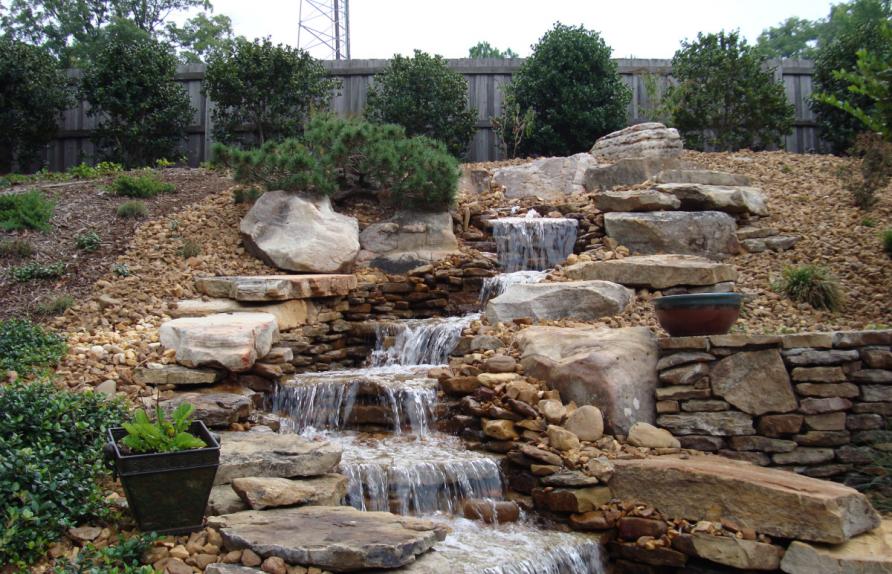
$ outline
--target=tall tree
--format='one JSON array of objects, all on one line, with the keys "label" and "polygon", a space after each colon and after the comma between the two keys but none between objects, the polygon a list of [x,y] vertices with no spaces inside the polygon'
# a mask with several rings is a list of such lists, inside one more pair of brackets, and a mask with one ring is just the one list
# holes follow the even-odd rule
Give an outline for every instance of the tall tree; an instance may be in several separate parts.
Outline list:
[{"label": "tall tree", "polygon": [[815,56],[819,24],[818,22],[791,16],[777,26],[772,27],[763,31],[758,38],[756,47],[769,58],[795,58],[810,59]]},{"label": "tall tree", "polygon": [[503,51],[489,44],[489,42],[481,41],[469,49],[469,58],[476,59],[490,58],[509,59],[514,59],[520,57],[510,47]]},{"label": "tall tree", "polygon": [[212,15],[202,12],[187,20],[181,27],[172,22],[167,23],[166,35],[174,45],[179,46],[179,59],[184,63],[191,63],[206,62],[212,53],[224,48],[234,38],[231,20],[228,16],[222,14]]}]

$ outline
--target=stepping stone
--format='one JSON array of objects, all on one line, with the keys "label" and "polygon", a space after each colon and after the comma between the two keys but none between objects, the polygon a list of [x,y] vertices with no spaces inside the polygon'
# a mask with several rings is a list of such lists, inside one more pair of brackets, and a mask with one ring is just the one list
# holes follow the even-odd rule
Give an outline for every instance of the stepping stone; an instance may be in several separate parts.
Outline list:
[{"label": "stepping stone", "polygon": [[135,382],[142,385],[171,385],[184,386],[212,384],[222,379],[223,372],[211,369],[205,369],[189,368],[178,365],[159,365],[155,367],[137,367],[134,371],[133,377]]},{"label": "stepping stone", "polygon": [[309,274],[303,275],[237,276],[201,277],[195,280],[196,287],[200,292],[212,297],[233,299],[239,301],[276,301],[341,296],[346,295],[357,286],[357,281],[355,275],[341,274]]},{"label": "stepping stone", "polygon": [[176,350],[176,362],[188,367],[211,366],[222,367],[231,371],[240,372],[249,370],[257,359],[268,354],[279,334],[275,316],[265,313],[230,313],[210,315],[206,317],[175,319],[162,324],[159,331],[160,341],[165,348]]},{"label": "stepping stone", "polygon": [[637,254],[648,254],[671,253],[697,255],[715,259],[721,259],[739,253],[740,247],[736,235],[736,222],[729,214],[716,211],[698,212],[606,213],[604,218],[607,235]]},{"label": "stepping stone", "polygon": [[215,484],[229,484],[234,478],[251,477],[281,477],[286,478],[320,476],[334,472],[341,459],[341,446],[325,441],[312,441],[293,434],[250,433],[229,432],[221,433],[221,445],[220,464],[215,480]]},{"label": "stepping stone", "polygon": [[680,200],[670,194],[654,190],[630,190],[628,191],[608,191],[594,195],[594,203],[596,208],[603,212],[639,212],[673,210],[678,209],[681,205]]},{"label": "stepping stone", "polygon": [[879,528],[855,537],[841,545],[831,546],[795,541],[788,547],[780,566],[782,571],[791,574],[811,574],[815,573],[834,574],[892,574],[892,520],[883,520]]},{"label": "stepping stone", "polygon": [[681,209],[695,211],[721,211],[734,214],[746,214],[766,216],[768,212],[762,192],[759,188],[715,185],[707,185],[695,183],[668,183],[655,185],[655,190],[673,195],[681,201]]},{"label": "stepping stone", "polygon": [[737,278],[737,271],[733,265],[719,263],[706,258],[692,255],[668,254],[659,255],[634,256],[616,260],[584,262],[575,264],[564,268],[564,276],[576,280],[598,280],[609,281],[627,286],[644,287],[651,289],[663,289],[679,286],[691,286],[712,285],[723,282],[734,282]]},{"label": "stepping stone", "polygon": [[346,495],[347,478],[340,474],[329,474],[318,477],[298,480],[274,477],[253,477],[233,478],[231,487],[247,504],[251,509],[258,510],[275,507],[312,505],[337,506]]},{"label": "stepping stone", "polygon": [[716,520],[726,518],[745,528],[776,537],[839,544],[879,526],[880,518],[864,495],[849,487],[780,470],[764,468],[715,456],[697,456],[686,460],[664,456],[642,460],[614,460],[615,473],[609,484],[614,497],[634,500],[653,506],[667,516],[692,520]]},{"label": "stepping stone", "polygon": [[208,525],[221,533],[226,548],[249,548],[263,558],[278,556],[287,563],[316,567],[335,572],[348,572],[377,568],[397,568],[414,562],[416,557],[430,550],[437,542],[445,539],[449,529],[443,525],[428,520],[382,512],[363,512],[350,507],[307,506],[307,507],[242,512],[209,518]]},{"label": "stepping stone", "polygon": [[605,281],[574,281],[568,282],[525,284],[515,284],[508,287],[504,293],[488,302],[485,315],[492,325],[501,322],[506,323],[518,318],[530,318],[535,322],[546,320],[573,319],[583,321],[621,314],[634,298],[634,292],[618,284]]},{"label": "stepping stone", "polygon": [[182,300],[170,306],[167,312],[172,318],[191,317],[202,317],[222,313],[267,313],[274,316],[280,331],[290,330],[310,323],[314,323],[318,314],[318,310],[312,301],[301,299],[294,299],[268,304],[247,304],[231,299],[213,299],[209,300],[194,299],[190,300]]},{"label": "stepping stone", "polygon": [[710,170],[667,169],[656,175],[654,179],[654,183],[681,183],[726,186],[750,186],[751,182],[749,177],[741,174],[735,174]]}]

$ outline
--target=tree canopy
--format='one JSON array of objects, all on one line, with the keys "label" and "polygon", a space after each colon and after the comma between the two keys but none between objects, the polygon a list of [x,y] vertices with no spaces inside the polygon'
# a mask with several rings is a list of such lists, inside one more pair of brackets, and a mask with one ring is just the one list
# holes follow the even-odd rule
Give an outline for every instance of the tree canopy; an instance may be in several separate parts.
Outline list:
[{"label": "tree canopy", "polygon": [[491,45],[489,42],[481,41],[469,49],[469,58],[474,59],[492,58],[505,59],[514,59],[520,56],[510,48],[508,48],[503,51]]}]

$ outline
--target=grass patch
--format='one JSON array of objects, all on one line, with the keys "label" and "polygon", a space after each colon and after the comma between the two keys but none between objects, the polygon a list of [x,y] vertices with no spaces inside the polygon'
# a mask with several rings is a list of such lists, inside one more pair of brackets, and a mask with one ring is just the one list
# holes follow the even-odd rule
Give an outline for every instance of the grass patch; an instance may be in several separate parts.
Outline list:
[{"label": "grass patch", "polygon": [[35,312],[40,315],[49,316],[55,316],[62,315],[64,312],[75,304],[75,298],[66,294],[46,299],[37,304],[35,308]]},{"label": "grass patch", "polygon": [[0,230],[34,229],[47,232],[50,228],[49,222],[54,212],[55,202],[37,191],[29,191],[29,192],[0,195]]},{"label": "grass patch", "polygon": [[806,303],[817,309],[824,309],[832,311],[838,311],[844,303],[844,297],[838,281],[827,269],[813,265],[804,265],[796,267],[787,267],[783,270],[781,279],[775,286],[776,290],[784,294],[792,300]]},{"label": "grass patch", "polygon": [[144,202],[136,200],[125,202],[118,206],[116,213],[118,217],[125,218],[142,218],[148,216],[148,209]]},{"label": "grass patch", "polygon": [[183,242],[183,244],[178,250],[179,255],[186,259],[200,255],[202,251],[201,245],[197,242],[190,239],[188,239]]},{"label": "grass patch", "polygon": [[92,230],[85,232],[78,235],[75,240],[76,246],[79,249],[84,251],[91,252],[98,250],[101,244],[101,238],[95,231]]},{"label": "grass patch", "polygon": [[10,276],[17,282],[27,282],[33,280],[37,280],[52,279],[60,277],[65,273],[66,267],[65,263],[59,262],[48,264],[43,264],[36,262],[33,262],[23,265],[10,268]]},{"label": "grass patch", "polygon": [[0,257],[9,258],[26,259],[32,256],[34,252],[34,248],[27,240],[15,239],[13,240],[6,240],[0,241]]},{"label": "grass patch", "polygon": [[108,188],[114,193],[119,196],[123,196],[135,198],[151,198],[163,193],[172,193],[176,190],[173,184],[162,182],[155,175],[148,173],[138,175],[122,175],[116,178]]}]

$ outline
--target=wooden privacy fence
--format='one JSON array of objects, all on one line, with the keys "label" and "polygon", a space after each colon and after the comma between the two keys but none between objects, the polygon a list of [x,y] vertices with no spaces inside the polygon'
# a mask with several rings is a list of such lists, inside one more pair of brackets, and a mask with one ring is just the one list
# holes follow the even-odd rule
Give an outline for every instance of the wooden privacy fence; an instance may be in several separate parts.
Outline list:
[{"label": "wooden privacy fence", "polygon": [[[477,131],[471,143],[467,160],[472,161],[486,161],[503,158],[503,154],[490,120],[501,113],[504,87],[523,63],[522,59],[456,59],[447,61],[449,67],[463,74],[469,82],[469,103],[478,110]],[[808,103],[812,90],[812,61],[785,60],[773,62],[778,80],[783,82],[787,96],[795,108],[794,131],[785,138],[785,149],[801,153],[826,151],[818,138],[816,124]],[[632,93],[628,114],[629,121],[660,119],[659,101],[671,81],[671,60],[617,59],[619,72]],[[201,91],[205,68],[204,64],[179,65],[176,78],[188,93],[194,113],[184,146],[184,153],[193,167],[209,159],[212,140],[212,117],[213,103]],[[90,138],[97,119],[89,116],[87,103],[80,102],[64,114],[57,139],[48,146],[46,159],[51,170],[63,170],[82,161],[91,161],[94,151]],[[349,60],[324,62],[332,75],[341,81],[341,86],[331,103],[331,109],[341,116],[360,115],[364,110],[368,89],[374,75],[384,70],[387,60]],[[71,75],[76,78],[78,71],[72,70]]]}]

